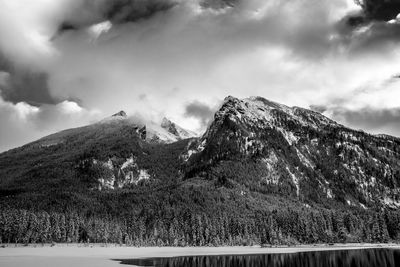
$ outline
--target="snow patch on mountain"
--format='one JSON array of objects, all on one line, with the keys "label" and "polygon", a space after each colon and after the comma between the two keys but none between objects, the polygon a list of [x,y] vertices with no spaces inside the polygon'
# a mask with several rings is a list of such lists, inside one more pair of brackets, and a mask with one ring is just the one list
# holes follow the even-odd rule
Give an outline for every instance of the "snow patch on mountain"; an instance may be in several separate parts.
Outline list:
[{"label": "snow patch on mountain", "polygon": [[146,140],[154,142],[171,143],[186,139],[193,138],[197,136],[195,133],[184,129],[166,118],[163,119],[160,125],[153,122],[146,123],[147,129],[147,136]]},{"label": "snow patch on mountain", "polygon": [[161,123],[161,127],[181,140],[183,139],[187,139],[197,137],[197,134],[191,131],[184,129],[178,125],[168,119],[164,117]]},{"label": "snow patch on mountain", "polygon": [[108,189],[112,190],[116,189],[120,189],[132,185],[136,185],[142,180],[149,180],[151,177],[148,172],[148,171],[144,169],[140,169],[138,165],[134,156],[132,156],[123,162],[121,166],[120,166],[111,158],[104,162],[94,159],[93,160],[93,164],[98,170],[96,173],[100,176],[97,178],[98,184],[98,190]]},{"label": "snow patch on mountain", "polygon": [[174,123],[166,118],[163,118],[162,122],[158,123],[150,120],[148,121],[140,117],[134,116],[129,116],[123,111],[121,111],[107,118],[100,121],[99,124],[106,124],[127,125],[132,127],[136,129],[138,134],[145,140],[149,142],[160,143],[171,143],[186,139],[197,137],[197,134],[185,129]]},{"label": "snow patch on mountain", "polygon": [[294,184],[296,188],[296,195],[299,196],[300,194],[299,178],[294,174],[291,172],[288,166],[286,166],[286,169],[292,180],[292,181]]}]

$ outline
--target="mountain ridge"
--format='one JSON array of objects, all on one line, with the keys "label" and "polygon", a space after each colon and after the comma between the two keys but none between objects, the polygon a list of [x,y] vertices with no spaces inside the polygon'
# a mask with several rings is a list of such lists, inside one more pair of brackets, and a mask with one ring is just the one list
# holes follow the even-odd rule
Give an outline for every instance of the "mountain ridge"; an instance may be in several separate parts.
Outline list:
[{"label": "mountain ridge", "polygon": [[[384,135],[372,135],[346,127],[314,111],[297,107],[291,107],[256,96],[243,99],[228,96],[215,114],[214,119],[203,135],[198,138],[196,134],[182,128],[173,122],[165,118],[158,124],[129,116],[123,111],[88,126],[65,130],[40,139],[23,147],[52,148],[56,149],[60,146],[85,146],[88,139],[92,144],[86,150],[99,152],[76,151],[78,159],[82,153],[90,155],[88,159],[82,159],[76,163],[79,167],[84,162],[92,162],[83,168],[93,176],[97,171],[101,173],[89,180],[100,182],[98,188],[119,188],[135,184],[142,179],[157,178],[156,174],[149,172],[151,168],[143,160],[147,157],[144,147],[156,145],[161,147],[165,144],[172,144],[178,141],[183,141],[188,144],[176,159],[176,175],[188,178],[200,176],[205,178],[243,183],[257,191],[289,195],[295,198],[319,203],[336,201],[365,208],[374,205],[385,205],[395,208],[400,207],[400,168],[399,139]],[[99,139],[103,146],[110,147],[108,155],[99,150]],[[133,141],[130,149],[120,149],[121,144]],[[252,177],[248,177],[242,169],[251,168]],[[230,168],[238,168],[237,174],[226,171]],[[114,138],[120,139],[119,144],[112,145]]]}]

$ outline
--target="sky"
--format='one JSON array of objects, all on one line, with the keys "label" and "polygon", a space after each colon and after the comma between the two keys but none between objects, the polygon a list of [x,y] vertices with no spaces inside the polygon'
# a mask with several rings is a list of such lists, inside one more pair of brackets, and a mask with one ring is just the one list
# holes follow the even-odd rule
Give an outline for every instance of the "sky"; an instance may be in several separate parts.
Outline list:
[{"label": "sky", "polygon": [[165,116],[185,128],[199,132],[204,131],[224,98],[229,95],[241,98],[259,96],[288,105],[313,109],[347,126],[373,133],[382,133],[400,136],[400,51],[398,47],[400,40],[400,0],[383,1],[365,0],[358,4],[351,0],[103,0],[0,0],[0,152],[16,147],[63,129],[90,124],[124,109],[129,114],[138,114],[150,120],[159,121]]}]

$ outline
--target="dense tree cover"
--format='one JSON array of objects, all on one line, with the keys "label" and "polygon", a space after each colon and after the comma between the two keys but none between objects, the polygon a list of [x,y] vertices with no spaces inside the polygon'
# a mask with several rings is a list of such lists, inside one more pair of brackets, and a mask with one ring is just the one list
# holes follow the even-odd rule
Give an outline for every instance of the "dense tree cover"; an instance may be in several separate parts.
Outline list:
[{"label": "dense tree cover", "polygon": [[114,191],[68,192],[47,192],[31,194],[25,194],[2,198],[0,204],[0,240],[4,243],[93,242],[98,243],[113,243],[140,246],[188,246],[252,245],[254,244],[267,245],[346,242],[386,242],[392,240],[400,240],[400,212],[391,210],[365,210],[340,206],[325,208],[319,205],[302,203],[292,198],[281,197],[278,193],[261,193],[250,190],[244,185],[228,178],[225,184],[216,178],[201,179],[197,178],[183,181],[175,181],[144,184],[128,189]]},{"label": "dense tree cover", "polygon": [[252,245],[256,244],[267,245],[292,245],[302,243],[364,242],[387,242],[391,240],[399,240],[400,226],[400,212],[385,212],[356,214],[349,212],[323,210],[295,210],[289,209],[258,212],[247,218],[233,216],[224,211],[212,214],[205,212],[197,212],[186,210],[159,210],[154,213],[132,214],[126,217],[96,216],[87,216],[76,212],[62,213],[33,212],[24,210],[4,210],[0,212],[0,241],[4,243],[41,243],[60,242],[74,243],[78,242],[113,243],[140,246],[210,246],[233,245]]}]

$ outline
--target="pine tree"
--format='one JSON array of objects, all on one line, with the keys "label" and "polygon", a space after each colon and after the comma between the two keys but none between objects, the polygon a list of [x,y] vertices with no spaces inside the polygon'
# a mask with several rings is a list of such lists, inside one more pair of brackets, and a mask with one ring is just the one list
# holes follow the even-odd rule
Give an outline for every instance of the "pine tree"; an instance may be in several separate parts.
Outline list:
[{"label": "pine tree", "polygon": [[51,232],[51,237],[53,242],[61,242],[62,240],[60,225],[60,218],[57,213],[52,213],[50,214]]},{"label": "pine tree", "polygon": [[389,238],[389,235],[386,223],[384,218],[384,214],[380,213],[378,217],[379,233],[379,241],[382,242],[388,242]]}]

